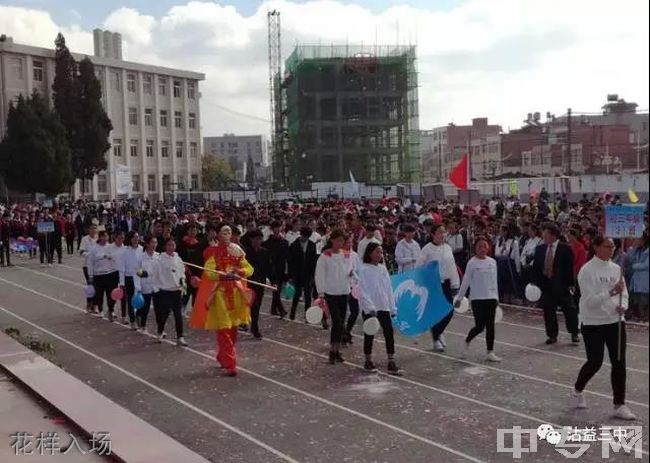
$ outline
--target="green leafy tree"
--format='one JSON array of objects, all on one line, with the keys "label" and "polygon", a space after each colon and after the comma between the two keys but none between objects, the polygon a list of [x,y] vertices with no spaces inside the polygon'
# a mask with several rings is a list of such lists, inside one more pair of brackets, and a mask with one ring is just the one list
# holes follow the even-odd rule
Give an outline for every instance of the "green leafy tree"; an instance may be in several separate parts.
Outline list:
[{"label": "green leafy tree", "polygon": [[49,196],[53,196],[66,190],[72,179],[70,167],[70,154],[65,131],[57,114],[49,108],[48,103],[35,91],[32,96],[27,98],[20,96],[16,105],[10,104],[7,121],[7,131],[5,137],[0,144],[0,170],[9,189],[25,193],[43,193]]},{"label": "green leafy tree", "polygon": [[[55,75],[52,87],[53,93],[54,107],[65,129],[73,160],[76,161],[77,155],[75,152],[78,148],[79,142],[79,135],[81,130],[82,120],[79,108],[80,106],[81,94],[77,77],[77,63],[66,45],[65,38],[60,32],[55,39]],[[73,172],[77,171],[76,166],[73,165]]]},{"label": "green leafy tree", "polygon": [[202,159],[202,182],[204,190],[217,190],[229,186],[234,179],[232,170],[228,162],[224,159],[219,158],[212,155],[204,155]]}]

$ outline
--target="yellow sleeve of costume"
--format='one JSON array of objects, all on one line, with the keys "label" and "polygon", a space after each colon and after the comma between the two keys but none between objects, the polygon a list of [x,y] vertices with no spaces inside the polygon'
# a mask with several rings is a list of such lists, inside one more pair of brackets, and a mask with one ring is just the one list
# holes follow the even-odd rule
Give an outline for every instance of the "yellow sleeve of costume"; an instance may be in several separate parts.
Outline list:
[{"label": "yellow sleeve of costume", "polygon": [[214,258],[215,257],[211,257],[205,262],[204,266],[206,270],[205,272],[204,270],[204,276],[205,276],[210,280],[215,281],[219,279],[219,274],[215,272],[216,268],[216,262]]},{"label": "yellow sleeve of costume", "polygon": [[249,278],[254,272],[254,270],[250,263],[244,258],[242,258],[241,261],[240,275],[244,278]]}]

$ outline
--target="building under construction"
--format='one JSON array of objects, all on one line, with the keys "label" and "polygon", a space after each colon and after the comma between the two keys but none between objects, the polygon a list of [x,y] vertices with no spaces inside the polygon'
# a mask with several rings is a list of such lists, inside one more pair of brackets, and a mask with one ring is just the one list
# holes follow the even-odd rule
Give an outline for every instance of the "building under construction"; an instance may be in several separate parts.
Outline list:
[{"label": "building under construction", "polygon": [[415,46],[298,46],[285,62],[285,70],[282,80],[278,79],[279,90],[275,102],[273,169],[276,189],[302,190],[314,182],[348,182],[352,175],[356,181],[372,184],[392,184],[400,182],[416,182],[420,180],[418,105],[418,96]]}]

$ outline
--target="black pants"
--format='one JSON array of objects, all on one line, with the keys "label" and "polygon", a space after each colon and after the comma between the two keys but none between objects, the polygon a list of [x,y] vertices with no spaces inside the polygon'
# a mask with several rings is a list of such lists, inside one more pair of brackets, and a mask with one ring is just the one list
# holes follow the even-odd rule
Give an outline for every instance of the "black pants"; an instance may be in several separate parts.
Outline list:
[{"label": "black pants", "polygon": [[48,245],[49,249],[48,248],[49,254],[49,263],[52,263],[54,259],[54,254],[56,251],[58,262],[61,263],[62,261],[62,241],[60,236],[58,237],[52,237],[49,241]]},{"label": "black pants", "polygon": [[618,323],[603,325],[582,325],[582,330],[587,357],[587,361],[580,370],[575,386],[576,390],[582,392],[590,380],[599,370],[603,362],[605,345],[607,348],[611,364],[611,381],[613,392],[613,404],[617,406],[625,404],[626,386],[626,334],[625,323],[622,323],[621,332],[621,361],[618,360]]},{"label": "black pants", "polygon": [[[82,269],[86,284],[88,285],[89,283],[89,278],[88,269],[85,265]],[[93,298],[86,298],[87,306],[93,305],[94,307],[95,303],[95,297],[91,297]]]},{"label": "black pants", "polygon": [[7,239],[3,241],[0,245],[0,264],[1,264],[5,265],[5,261],[6,259],[6,264],[7,266],[11,265],[10,256],[10,245],[8,237]]},{"label": "black pants", "polygon": [[469,343],[484,330],[486,331],[486,341],[487,349],[490,353],[494,350],[495,330],[495,319],[496,309],[498,305],[498,301],[494,299],[488,299],[484,300],[474,300],[471,302],[473,315],[474,315],[475,325],[469,332],[464,342]]},{"label": "black pants", "polygon": [[[453,317],[455,311],[451,309],[450,313],[439,322],[431,328],[431,332],[434,342],[438,341],[441,336]],[[451,286],[449,280],[445,280],[445,281],[442,285],[443,294],[449,303],[452,303],[453,297]]]},{"label": "black pants", "polygon": [[271,315],[280,315],[286,312],[285,311],[281,298],[281,293],[283,285],[283,281],[280,279],[275,279],[271,282],[277,287],[277,290],[273,292],[272,296],[271,311]]},{"label": "black pants", "polygon": [[[394,354],[395,350],[394,343],[394,334],[390,312],[386,311],[377,311],[376,316],[382,329],[385,341],[387,357],[391,358]],[[374,336],[371,336],[364,334],[364,353],[367,357],[371,356],[373,344]],[[371,317],[367,314],[363,314],[362,317],[364,321]]]},{"label": "black pants", "polygon": [[567,331],[573,335],[579,334],[578,317],[578,312],[573,300],[571,293],[566,289],[548,288],[543,291],[541,304],[544,314],[546,333],[549,338],[557,338],[559,331],[557,316],[558,305],[564,314]]},{"label": "black pants", "polygon": [[259,318],[261,305],[263,301],[264,293],[264,288],[253,284],[254,300],[251,306],[251,333],[255,334],[259,333]]},{"label": "black pants", "polygon": [[74,236],[72,235],[73,236],[68,235],[65,239],[66,239],[66,246],[67,254],[69,255],[73,255],[74,253]]},{"label": "black pants", "polygon": [[103,310],[103,300],[105,294],[107,303],[109,313],[113,313],[115,302],[111,297],[111,293],[119,284],[119,272],[114,272],[104,275],[98,275],[94,277],[95,297],[95,304],[98,308],[100,314]]},{"label": "black pants", "polygon": [[158,294],[154,309],[156,316],[158,335],[162,334],[164,331],[165,325],[171,311],[174,317],[177,338],[182,337],[183,335],[182,308],[182,294],[181,290],[173,291],[160,290]]},{"label": "black pants", "polygon": [[79,251],[80,245],[82,238],[83,234],[82,230],[77,230],[77,251]]},{"label": "black pants", "polygon": [[295,319],[297,307],[302,294],[304,298],[304,304],[305,310],[311,306],[312,298],[312,285],[311,281],[307,282],[306,283],[294,280],[295,293],[293,298],[292,303],[290,314],[290,319]]},{"label": "black pants", "polygon": [[47,241],[45,237],[39,237],[38,239],[39,251],[39,255],[40,263],[43,264],[47,261],[50,265],[52,263],[52,259],[49,255],[52,253],[50,249],[51,247],[49,241]]},{"label": "black pants", "polygon": [[328,307],[331,319],[331,329],[330,340],[331,344],[341,344],[343,335],[345,319],[347,308],[348,295],[327,295],[326,293],[325,297]]},{"label": "black pants", "polygon": [[347,317],[347,321],[345,327],[345,333],[350,334],[358,318],[359,312],[359,301],[350,294],[348,297],[348,305],[350,312],[349,316]]},{"label": "black pants", "polygon": [[143,307],[136,312],[138,325],[141,328],[145,328],[149,312],[151,307],[152,301],[153,301],[155,305],[155,299],[154,294],[143,294],[144,302]]},{"label": "black pants", "polygon": [[191,276],[190,278],[187,282],[187,288],[185,294],[183,295],[182,302],[182,307],[185,308],[190,300],[191,299],[192,306],[194,305],[198,288],[193,287],[191,284]]},{"label": "black pants", "polygon": [[132,299],[135,293],[134,278],[131,276],[125,276],[125,296],[122,300],[122,314],[121,312],[122,318],[126,316],[125,304],[128,311],[129,322],[135,322],[135,311],[132,305]]}]

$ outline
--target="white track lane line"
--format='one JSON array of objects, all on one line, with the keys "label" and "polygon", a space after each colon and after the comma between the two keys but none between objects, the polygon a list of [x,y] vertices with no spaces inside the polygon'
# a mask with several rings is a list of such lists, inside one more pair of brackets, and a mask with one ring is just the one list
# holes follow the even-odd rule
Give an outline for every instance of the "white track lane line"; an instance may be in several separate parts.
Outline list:
[{"label": "white track lane line", "polygon": [[[481,363],[477,363],[466,359],[462,359],[439,353],[430,352],[423,349],[416,348],[395,342],[396,347],[431,356],[438,357],[453,361],[484,368],[504,374],[512,375],[536,382],[541,382],[550,385],[562,388],[566,390],[573,391],[574,385],[568,385],[545,379]],[[25,270],[38,273],[46,277],[72,285],[82,287],[82,284],[25,268],[21,268]],[[594,391],[584,391],[588,394],[608,399],[611,399],[611,395]],[[650,409],[650,405],[638,401],[627,400],[627,403]],[[7,282],[23,289],[34,292],[35,291],[13,282]],[[58,299],[54,299],[47,295],[35,292],[37,294],[58,301]],[[277,318],[267,314],[259,314],[262,316],[272,318]],[[363,340],[363,336],[353,333],[354,336]],[[383,343],[383,340],[377,338],[377,342]],[[293,323],[304,324],[294,320]],[[293,347],[289,344],[286,344],[287,347]],[[2,279],[0,277],[0,281],[7,281]],[[285,321],[293,322],[290,319]],[[59,301],[66,304],[64,301]]]},{"label": "white track lane line", "polygon": [[[304,396],[355,416],[413,439],[448,452],[472,462],[479,463],[485,463],[481,460],[437,442],[375,418],[305,391],[290,385],[281,382],[246,368],[238,367],[238,370],[265,381],[290,391]],[[23,286],[0,277],[1,281],[55,302],[85,314],[85,310],[63,301],[45,294]],[[211,360],[214,360],[213,356],[207,354],[188,347],[183,347],[183,349]],[[152,334],[146,333],[149,337],[155,337]],[[118,325],[128,329],[129,327],[125,325]],[[176,345],[172,341],[166,341],[171,344]],[[488,404],[485,405],[496,408]]]},{"label": "white track lane line", "polygon": [[157,386],[129,371],[117,365],[58,335],[39,325],[28,320],[1,306],[0,311],[5,313],[80,351],[89,356],[95,360],[103,363],[136,381],[146,386],[170,399],[232,432],[273,454],[284,461],[291,463],[299,463],[299,461],[272,447],[240,429],[227,423],[220,419],[204,411],[192,404]]}]

